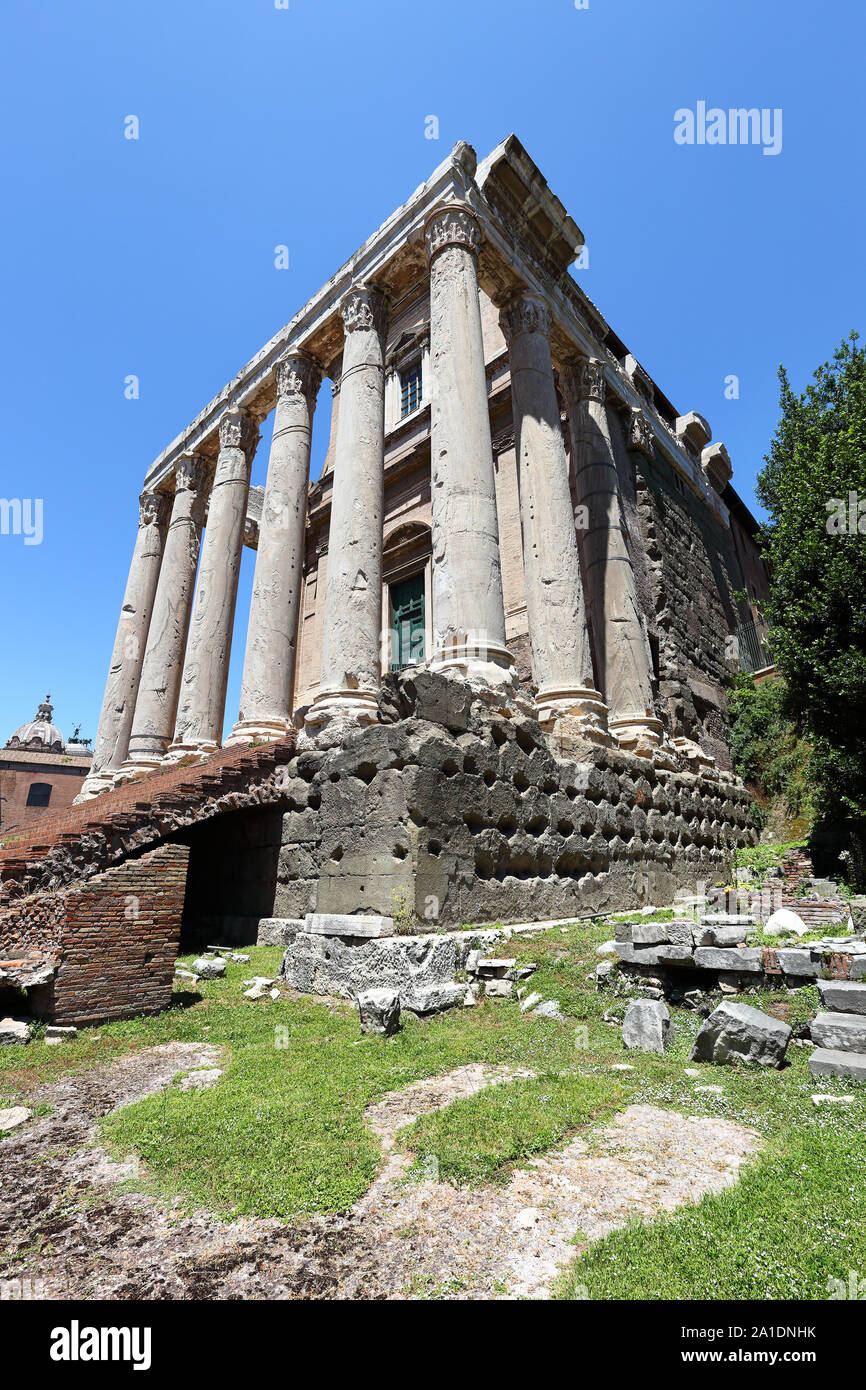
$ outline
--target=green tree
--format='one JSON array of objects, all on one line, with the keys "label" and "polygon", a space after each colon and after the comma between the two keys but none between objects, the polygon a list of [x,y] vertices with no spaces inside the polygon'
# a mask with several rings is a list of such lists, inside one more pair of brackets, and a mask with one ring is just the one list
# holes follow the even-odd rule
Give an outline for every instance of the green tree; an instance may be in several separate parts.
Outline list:
[{"label": "green tree", "polygon": [[779,368],[781,416],[756,490],[770,517],[764,529],[765,552],[771,566],[771,596],[767,611],[775,661],[787,684],[786,705],[801,732],[810,740],[818,814],[833,819],[866,816],[866,354],[853,333],[815,373],[813,380],[800,395],[792,390],[784,368]]},{"label": "green tree", "polygon": [[800,735],[797,725],[790,715],[788,688],[784,680],[766,680],[756,685],[749,675],[737,676],[729,693],[729,706],[731,717],[731,753],[736,772],[767,802],[782,802],[787,818],[803,818],[809,825],[814,818],[812,771],[813,754],[808,741]]}]

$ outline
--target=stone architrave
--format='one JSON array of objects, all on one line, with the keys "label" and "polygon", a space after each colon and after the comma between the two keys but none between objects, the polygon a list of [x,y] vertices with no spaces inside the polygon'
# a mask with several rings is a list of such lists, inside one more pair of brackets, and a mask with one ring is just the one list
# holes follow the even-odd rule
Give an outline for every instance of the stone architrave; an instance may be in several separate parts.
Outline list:
[{"label": "stone architrave", "polygon": [[304,352],[290,351],[276,365],[277,402],[259,534],[238,720],[228,741],[232,744],[279,738],[290,726],[303,572],[306,512],[313,414],[321,378],[319,367]]},{"label": "stone architrave", "polygon": [[430,275],[432,606],[433,640],[432,666],[437,669],[453,668],[492,686],[511,685],[513,657],[507,650],[494,467],[489,417],[477,267],[482,234],[476,217],[468,208],[454,204],[437,208],[426,221],[425,236]]},{"label": "stone architrave", "polygon": [[544,727],[563,714],[579,717],[586,735],[608,742],[606,708],[595,687],[567,466],[549,342],[551,317],[543,298],[528,292],[516,295],[500,313],[500,324],[509,347],[511,384],[515,426],[527,608],[539,720]]},{"label": "stone architrave", "polygon": [[165,542],[170,498],[162,494],[144,493],[139,500],[139,525],[114,645],[90,771],[75,802],[83,801],[113,785],[114,777],[126,758]]},{"label": "stone architrave", "polygon": [[333,472],[333,482],[323,623],[320,687],[304,723],[314,729],[335,718],[362,723],[376,722],[382,663],[382,562],[384,487],[384,364],[388,301],[383,293],[370,285],[355,285],[340,304],[345,334]]},{"label": "stone architrave", "polygon": [[203,520],[204,499],[203,494],[208,475],[207,462],[193,452],[185,452],[175,465],[175,492],[135,710],[127,757],[117,781],[158,766],[168,751],[175,727],[181,679],[190,621]]},{"label": "stone architrave", "polygon": [[578,509],[578,535],[594,635],[597,675],[609,711],[608,728],[624,748],[649,756],[660,747],[663,727],[655,712],[650,653],[640,614],[632,562],[628,546],[606,404],[604,365],[599,359],[580,358],[561,374],[570,427],[575,504]]},{"label": "stone architrave", "polygon": [[225,704],[234,617],[246,517],[251,465],[258,439],[258,429],[250,414],[237,407],[228,407],[219,424],[220,447],[211,492],[182,680],[174,739],[167,756],[172,760],[193,753],[208,755],[220,746]]}]

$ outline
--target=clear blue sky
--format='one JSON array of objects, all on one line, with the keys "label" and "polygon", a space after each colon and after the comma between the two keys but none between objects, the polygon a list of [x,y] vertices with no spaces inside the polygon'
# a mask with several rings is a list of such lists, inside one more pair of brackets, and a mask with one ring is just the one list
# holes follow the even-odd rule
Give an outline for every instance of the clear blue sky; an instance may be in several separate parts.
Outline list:
[{"label": "clear blue sky", "polygon": [[[0,534],[1,742],[32,713],[49,687],[64,732],[78,719],[93,737],[137,520],[137,496],[147,464],[463,137],[483,155],[513,129],[586,235],[590,267],[574,273],[680,411],[699,410],[730,449],[738,488],[747,501],[776,419],[778,362],[799,386],[864,317],[863,55],[866,50],[866,7],[861,0],[594,0],[579,11],[572,0],[444,0],[291,0],[287,10],[268,0],[34,0],[6,8],[2,24],[2,371],[4,442],[0,496],[44,499],[43,543]],[[771,157],[755,146],[676,145],[674,112],[706,106],[783,109],[782,151]],[[236,717],[245,630],[237,623],[226,716]],[[238,611],[245,619],[254,557],[246,551]],[[264,482],[269,429],[258,452],[253,482]],[[274,269],[274,247],[289,246],[290,270]],[[739,400],[724,399],[727,375],[739,376]],[[123,138],[128,115],[140,120],[140,140]],[[124,380],[139,377],[140,399],[124,399]],[[439,141],[424,138],[428,115],[439,117]]]}]

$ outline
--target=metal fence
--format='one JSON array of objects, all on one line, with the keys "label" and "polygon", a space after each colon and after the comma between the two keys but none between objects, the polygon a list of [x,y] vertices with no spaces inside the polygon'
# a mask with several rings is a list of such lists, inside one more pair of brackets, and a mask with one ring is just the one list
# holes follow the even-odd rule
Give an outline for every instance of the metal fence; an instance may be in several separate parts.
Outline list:
[{"label": "metal fence", "polygon": [[763,634],[763,629],[759,629],[753,620],[736,628],[734,634],[737,641],[737,657],[741,671],[749,673],[760,670],[773,664],[773,658],[767,641]]}]

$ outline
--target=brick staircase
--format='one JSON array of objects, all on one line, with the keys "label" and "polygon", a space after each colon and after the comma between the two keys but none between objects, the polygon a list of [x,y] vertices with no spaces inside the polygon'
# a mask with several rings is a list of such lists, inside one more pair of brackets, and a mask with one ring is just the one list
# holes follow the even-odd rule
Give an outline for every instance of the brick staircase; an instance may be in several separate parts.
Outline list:
[{"label": "brick staircase", "polygon": [[145,849],[151,849],[179,829],[222,812],[278,798],[275,771],[293,756],[295,742],[293,733],[283,739],[265,744],[220,749],[203,762],[185,763],[158,770],[58,814],[42,818],[36,825],[0,844],[0,911],[28,895],[53,890],[100,872]]}]

